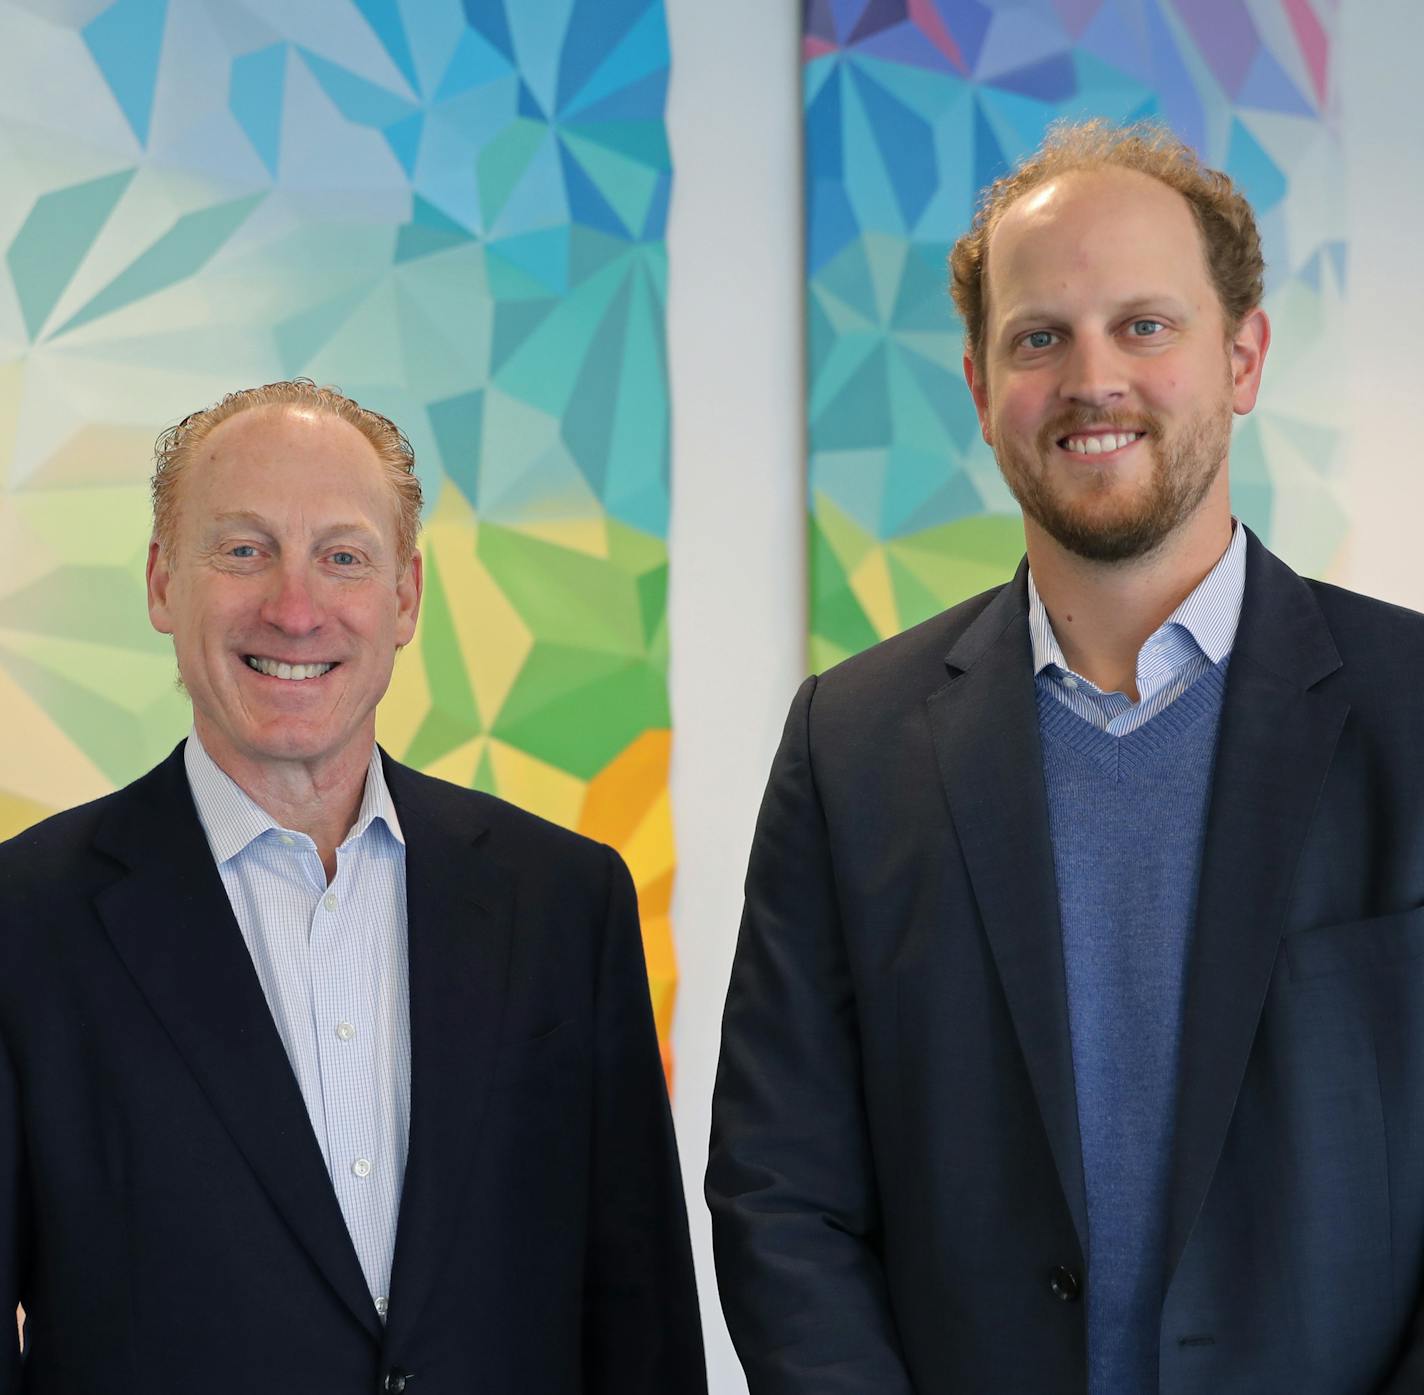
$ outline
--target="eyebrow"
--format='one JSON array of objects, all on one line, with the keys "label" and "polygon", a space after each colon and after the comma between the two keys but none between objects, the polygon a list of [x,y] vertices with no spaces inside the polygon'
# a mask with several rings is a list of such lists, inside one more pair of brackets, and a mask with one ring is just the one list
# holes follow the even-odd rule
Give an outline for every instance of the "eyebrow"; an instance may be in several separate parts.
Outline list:
[{"label": "eyebrow", "polygon": [[[211,516],[206,531],[209,536],[229,526],[240,525],[252,528],[268,538],[273,536],[272,524],[256,511],[238,510]],[[379,543],[381,539],[379,532],[367,523],[352,521],[332,524],[321,529],[317,536],[319,541],[339,536],[356,536]]]},{"label": "eyebrow", "polygon": [[[1179,318],[1185,318],[1191,313],[1188,304],[1172,294],[1164,293],[1135,296],[1114,306],[1109,318],[1116,318],[1157,309],[1172,313]],[[1003,332],[1010,332],[1029,323],[1042,322],[1057,324],[1064,318],[1060,312],[1047,306],[1029,305],[1004,318],[1002,325]]]}]

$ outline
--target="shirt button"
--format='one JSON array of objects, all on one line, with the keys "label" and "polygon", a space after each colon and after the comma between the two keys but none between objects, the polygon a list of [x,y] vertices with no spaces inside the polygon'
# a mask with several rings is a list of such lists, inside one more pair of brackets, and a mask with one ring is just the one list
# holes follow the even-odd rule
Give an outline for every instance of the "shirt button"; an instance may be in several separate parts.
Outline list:
[{"label": "shirt button", "polygon": [[293,846],[296,840],[291,836],[287,834],[280,834],[278,837],[278,842],[284,846]]},{"label": "shirt button", "polygon": [[323,906],[329,911],[335,911],[338,904],[338,899],[335,894],[329,893],[323,897]]},{"label": "shirt button", "polygon": [[386,1317],[388,1310],[388,1299],[385,1295],[375,1298],[375,1307],[378,1313],[382,1318]]},{"label": "shirt button", "polygon": [[1070,675],[1062,678],[1062,685],[1066,688],[1072,690],[1078,687],[1077,680]]},{"label": "shirt button", "polygon": [[347,1042],[353,1039],[356,1035],[356,1028],[349,1022],[343,1021],[336,1025],[335,1031],[338,1038],[343,1042]]},{"label": "shirt button", "polygon": [[355,1176],[365,1179],[370,1173],[372,1169],[372,1165],[369,1160],[362,1158],[357,1158],[352,1165],[352,1170]]}]

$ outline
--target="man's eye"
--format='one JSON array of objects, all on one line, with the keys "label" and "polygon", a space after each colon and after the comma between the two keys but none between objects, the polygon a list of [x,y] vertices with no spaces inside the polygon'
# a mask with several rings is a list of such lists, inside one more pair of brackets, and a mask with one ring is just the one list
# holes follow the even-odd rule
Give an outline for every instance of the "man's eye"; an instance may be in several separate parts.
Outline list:
[{"label": "man's eye", "polygon": [[229,555],[235,558],[244,559],[255,557],[257,556],[257,549],[252,545],[243,544],[231,547]]},{"label": "man's eye", "polygon": [[1041,349],[1049,347],[1056,340],[1056,335],[1050,331],[1033,331],[1026,335],[1023,341],[1026,347],[1033,349]]},{"label": "man's eye", "polygon": [[1131,333],[1136,337],[1150,337],[1156,334],[1164,328],[1161,322],[1150,319],[1140,319],[1131,324]]},{"label": "man's eye", "polygon": [[342,566],[349,566],[357,564],[359,560],[355,554],[345,550],[334,552],[331,556],[331,560],[335,563]]}]

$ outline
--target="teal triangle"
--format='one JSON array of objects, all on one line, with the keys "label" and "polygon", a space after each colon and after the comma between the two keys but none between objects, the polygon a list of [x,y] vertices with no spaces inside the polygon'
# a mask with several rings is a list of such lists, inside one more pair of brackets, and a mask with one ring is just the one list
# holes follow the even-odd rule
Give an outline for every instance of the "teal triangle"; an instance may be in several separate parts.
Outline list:
[{"label": "teal triangle", "polygon": [[41,195],[26,218],[6,254],[11,276],[29,337],[34,340],[135,174],[135,170],[128,169]]},{"label": "teal triangle", "polygon": [[180,282],[200,270],[265,197],[257,194],[182,215],[172,228],[122,271],[59,329],[62,334]]},{"label": "teal triangle", "polygon": [[1287,189],[1287,179],[1240,120],[1232,120],[1226,171],[1247,196],[1259,215],[1269,210],[1281,201]]}]

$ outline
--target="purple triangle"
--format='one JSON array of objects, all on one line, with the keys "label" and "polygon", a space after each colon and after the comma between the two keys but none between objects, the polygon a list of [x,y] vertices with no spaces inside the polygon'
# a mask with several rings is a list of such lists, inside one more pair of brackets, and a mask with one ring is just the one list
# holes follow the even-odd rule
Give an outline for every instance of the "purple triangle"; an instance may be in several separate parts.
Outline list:
[{"label": "purple triangle", "polygon": [[854,45],[903,21],[906,17],[906,0],[869,0],[864,10],[847,40],[847,45]]},{"label": "purple triangle", "polygon": [[867,4],[867,0],[830,0],[835,24],[835,35],[844,37],[854,30]]},{"label": "purple triangle", "polygon": [[821,39],[832,44],[838,44],[838,40],[830,0],[807,0],[804,13],[804,30],[806,37]]},{"label": "purple triangle", "polygon": [[1068,33],[1075,41],[1080,38],[1084,31],[1102,6],[1102,0],[1054,0],[1054,8]]},{"label": "purple triangle", "polygon": [[1235,99],[1261,46],[1261,42],[1245,5],[1239,0],[1190,0],[1190,3],[1177,3],[1172,7],[1192,36],[1201,55],[1229,97]]},{"label": "purple triangle", "polygon": [[931,42],[923,32],[910,22],[895,25],[872,36],[859,46],[858,52],[913,67],[957,75],[958,71],[942,51]]},{"label": "purple triangle", "polygon": [[1258,54],[1240,89],[1237,99],[1239,105],[1287,114],[1312,116],[1316,114],[1315,109],[1283,69],[1269,50],[1263,47]]}]

